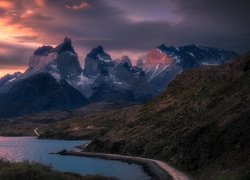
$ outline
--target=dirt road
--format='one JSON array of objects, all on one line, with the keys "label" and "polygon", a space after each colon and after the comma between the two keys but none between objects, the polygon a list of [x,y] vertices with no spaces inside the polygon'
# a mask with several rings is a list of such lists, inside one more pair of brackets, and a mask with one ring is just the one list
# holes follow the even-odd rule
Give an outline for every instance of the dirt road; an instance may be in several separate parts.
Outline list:
[{"label": "dirt road", "polygon": [[172,179],[175,180],[190,180],[192,179],[180,171],[171,166],[165,162],[158,160],[145,158],[129,156],[119,155],[115,154],[99,153],[84,152],[70,151],[63,151],[58,154],[65,155],[81,156],[90,157],[95,157],[105,159],[113,160],[117,160],[129,162],[138,164],[143,165],[146,169],[148,171],[157,179],[164,180]]}]

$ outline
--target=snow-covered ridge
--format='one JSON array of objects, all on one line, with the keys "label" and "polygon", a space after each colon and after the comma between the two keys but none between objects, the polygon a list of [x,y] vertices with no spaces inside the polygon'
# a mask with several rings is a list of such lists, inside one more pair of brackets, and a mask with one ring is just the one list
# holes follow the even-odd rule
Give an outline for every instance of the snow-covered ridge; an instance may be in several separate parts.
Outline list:
[{"label": "snow-covered ridge", "polygon": [[63,42],[54,48],[50,46],[44,46],[37,49],[30,58],[29,67],[23,75],[19,77],[11,77],[7,78],[7,81],[0,80],[0,89],[2,84],[6,83],[10,84],[14,83],[19,79],[24,79],[30,76],[34,76],[39,73],[48,73],[55,79],[58,84],[66,83],[72,86],[91,101],[111,100],[115,98],[132,101],[142,101],[159,94],[166,89],[168,85],[178,74],[187,69],[198,67],[204,65],[215,65],[223,63],[235,55],[236,53],[219,49],[204,47],[193,45],[178,47],[162,45],[153,49],[143,58],[139,60],[136,66],[133,66],[128,56],[124,56],[119,60],[113,60],[109,54],[105,52],[103,46],[98,46],[90,51],[85,58],[84,69],[81,68],[78,57],[73,47],[69,38],[65,38]]}]

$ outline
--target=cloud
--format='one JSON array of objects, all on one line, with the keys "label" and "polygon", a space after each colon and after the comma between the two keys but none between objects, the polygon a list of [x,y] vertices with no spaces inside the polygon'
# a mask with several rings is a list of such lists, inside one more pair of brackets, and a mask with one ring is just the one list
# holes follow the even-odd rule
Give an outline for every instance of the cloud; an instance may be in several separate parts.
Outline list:
[{"label": "cloud", "polygon": [[44,7],[46,2],[45,0],[35,0],[36,5],[39,7]]},{"label": "cloud", "polygon": [[68,9],[74,10],[78,10],[83,9],[89,7],[89,4],[85,2],[82,2],[78,5],[66,5],[64,6]]},{"label": "cloud", "polygon": [[[55,1],[47,2],[49,7],[53,9],[56,13],[61,15],[61,19],[70,23],[68,27],[64,28],[60,25],[53,27],[48,27],[51,33],[56,32],[70,36],[83,48],[89,48],[95,45],[100,44],[104,45],[107,49],[114,50],[118,50],[145,51],[162,43],[177,45],[181,45],[193,43],[204,45],[236,50],[242,52],[249,49],[245,42],[250,38],[247,26],[249,21],[241,18],[246,16],[247,11],[240,11],[243,9],[242,5],[236,5],[233,12],[233,4],[238,4],[230,0],[228,1],[223,0],[219,1],[214,0],[210,1],[195,0],[191,2],[180,0],[175,1],[171,0],[143,1],[115,1],[118,3],[113,6],[114,1],[110,0],[92,0],[86,2],[91,6],[83,11],[66,11],[58,7],[62,7],[66,4],[73,1]],[[139,19],[134,21],[131,15],[124,9],[129,9],[134,6],[133,15]],[[147,13],[153,17],[149,19],[142,18]],[[74,1],[74,4],[80,4],[82,1]],[[164,7],[168,13],[163,14]],[[163,20],[167,16],[171,17]],[[113,39],[108,41],[104,39]],[[230,21],[234,16],[234,20]]]},{"label": "cloud", "polygon": [[19,40],[17,41],[20,42],[26,42],[35,41],[40,37],[38,36],[29,36],[25,35],[23,36],[15,36],[15,39]]},{"label": "cloud", "polygon": [[35,44],[57,44],[62,41],[65,35],[71,37],[75,45],[82,60],[88,52],[94,47],[98,45],[103,45],[107,51],[116,53],[117,55],[127,53],[131,55],[145,53],[152,48],[163,43],[170,45],[182,45],[194,43],[203,45],[235,50],[239,52],[244,52],[250,49],[249,43],[250,39],[250,19],[249,21],[250,12],[248,9],[250,1],[246,0],[239,2],[232,0],[194,0],[190,1],[182,0],[139,0],[137,1],[131,0],[38,0],[12,0],[11,8],[4,4],[0,6],[0,37],[2,41],[9,42],[16,44],[13,48],[13,52],[26,52],[21,55],[26,57],[19,57],[9,54],[11,58],[4,57],[5,61],[0,60],[0,64],[7,63],[15,65],[19,65],[27,63],[29,55],[32,53],[31,49],[23,48],[32,43],[35,50]]},{"label": "cloud", "polygon": [[9,9],[14,7],[14,3],[10,1],[4,0],[2,0],[0,4],[0,8]]},{"label": "cloud", "polygon": [[25,46],[21,46],[17,44],[14,44],[0,41],[0,65],[3,66],[28,66],[28,58],[34,50],[34,48],[29,47]]}]

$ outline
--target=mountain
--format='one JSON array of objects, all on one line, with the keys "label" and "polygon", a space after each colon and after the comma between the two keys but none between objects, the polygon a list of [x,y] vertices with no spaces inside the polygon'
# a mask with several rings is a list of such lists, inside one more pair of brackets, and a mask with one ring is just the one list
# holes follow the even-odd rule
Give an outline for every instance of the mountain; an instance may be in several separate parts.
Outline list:
[{"label": "mountain", "polygon": [[172,46],[168,47],[163,44],[157,47],[157,49],[161,51],[160,52],[165,54],[170,58],[173,60],[184,69],[190,69],[195,67],[199,67],[205,65],[217,65],[229,62],[234,58],[240,55],[238,55],[238,54],[232,51],[231,51],[220,49],[209,47],[200,46],[192,44],[193,45],[189,45],[178,47],[176,47]]},{"label": "mountain", "polygon": [[105,53],[103,47],[101,46],[99,46],[95,48],[86,56],[85,61],[84,72],[86,76],[93,76],[97,75],[101,73],[102,74],[108,73],[109,69],[110,68],[114,66],[114,62],[111,58],[109,54]]},{"label": "mountain", "polygon": [[29,61],[29,66],[26,72],[25,71],[25,75],[28,75],[41,72],[45,72],[49,73],[55,78],[59,80],[62,79],[68,79],[66,80],[74,79],[75,77],[80,75],[82,71],[81,67],[79,63],[78,56],[72,46],[71,41],[69,38],[65,37],[64,41],[56,47],[54,48],[50,46],[44,46],[37,49],[30,58]]},{"label": "mountain", "polygon": [[155,95],[159,95],[169,84],[176,76],[184,71],[206,65],[218,65],[230,62],[230,60],[239,56],[238,54],[232,51],[225,51],[227,50],[213,48],[194,45],[188,45],[180,47],[169,46],[169,47],[163,44],[148,52],[147,56],[144,60],[140,59],[137,63],[137,67],[142,68],[146,75],[146,80],[149,85],[152,93],[153,91]]},{"label": "mountain", "polygon": [[50,74],[46,73],[38,73],[29,77],[19,81],[12,86],[8,92],[0,95],[0,117],[5,117],[16,116],[26,114],[39,112],[56,110],[65,109],[74,109],[86,105],[89,101],[76,89],[71,86],[64,80],[62,80],[59,82],[53,78]]},{"label": "mountain", "polygon": [[[144,72],[139,67],[133,67],[131,62],[125,61],[114,61],[104,50],[102,46],[93,49],[86,57],[84,70],[80,67],[78,56],[75,51],[69,38],[65,37],[64,41],[56,47],[48,46],[42,46],[35,50],[33,54],[29,59],[29,67],[23,74],[17,73],[13,75],[8,75],[0,79],[0,95],[3,99],[0,104],[0,117],[15,116],[30,113],[55,110],[76,108],[88,104],[88,102],[113,102],[117,101],[132,102],[140,102],[145,101],[151,98],[149,91],[142,91],[147,89]],[[62,99],[58,98],[57,94],[63,95]],[[30,105],[24,106],[26,101]],[[28,93],[32,93],[33,96],[28,96]],[[77,94],[80,100],[75,99]],[[28,87],[32,87],[33,93]],[[41,91],[43,88],[43,94]],[[32,98],[34,102],[31,102]]]},{"label": "mountain", "polygon": [[133,101],[138,102],[145,101],[151,98],[150,92],[146,90],[148,89],[147,84],[145,78],[145,74],[140,67],[134,67],[128,57],[119,61],[112,60],[111,56],[105,52],[102,46],[98,46],[91,51],[87,56],[85,60],[85,64],[83,72],[84,76],[91,79],[92,83],[84,86],[88,88],[91,87],[90,99],[92,102],[103,101]]},{"label": "mountain", "polygon": [[[142,156],[165,160],[191,173],[198,179],[228,179],[225,177],[234,177],[231,179],[249,178],[249,151],[249,137],[250,126],[249,122],[250,114],[250,56],[249,54],[231,63],[218,66],[206,66],[184,72],[173,81],[165,92],[143,107],[134,107],[134,111],[129,112],[127,120],[123,120],[116,116],[114,121],[119,121],[120,124],[111,128],[100,139],[95,141],[86,148],[90,151],[103,152],[109,152]],[[126,113],[126,109],[125,112],[116,112],[119,114]]]},{"label": "mountain", "polygon": [[166,161],[191,174],[196,179],[249,179],[249,160],[250,135],[249,137],[250,126],[249,122],[250,116],[250,53],[230,63],[217,66],[206,66],[184,72],[176,77],[176,78],[162,94],[144,105],[136,105],[116,110],[106,110],[102,112],[81,116],[76,110],[75,115],[70,117],[61,119],[64,125],[63,127],[57,118],[53,124],[53,127],[49,126],[43,130],[42,137],[63,138],[90,138],[95,140],[84,150],[95,152],[99,152],[123,154],[152,158]]},{"label": "mountain", "polygon": [[29,68],[22,74],[16,73],[10,77],[10,76],[1,79],[0,82],[4,82],[5,79],[10,79],[0,87],[0,96],[1,100],[0,105],[0,117],[16,116],[30,113],[66,109],[74,109],[85,105],[89,103],[89,101],[79,90],[74,87],[74,82],[78,80],[82,73],[82,70],[78,60],[78,56],[75,51],[69,38],[65,37],[63,42],[54,48],[50,46],[43,46],[38,48],[29,59]]},{"label": "mountain", "polygon": [[6,84],[11,82],[15,80],[20,76],[23,74],[21,72],[17,72],[13,74],[8,74],[1,78],[0,79],[0,88]]},{"label": "mountain", "polygon": [[[172,46],[169,47],[162,45],[150,51],[147,55],[145,59],[139,61],[135,67],[127,56],[123,56],[120,60],[113,60],[110,55],[106,52],[102,46],[98,46],[90,51],[87,55],[85,59],[84,69],[81,68],[77,54],[73,47],[71,39],[65,37],[64,41],[55,47],[49,46],[44,46],[37,48],[29,59],[29,67],[23,74],[17,73],[5,77],[0,79],[0,95],[13,94],[12,90],[17,85],[21,89],[21,85],[26,86],[25,80],[36,77],[43,78],[45,77],[38,74],[45,74],[50,75],[49,79],[53,78],[58,83],[60,87],[66,86],[78,91],[84,99],[82,104],[86,104],[86,98],[90,103],[97,102],[121,102],[128,103],[132,102],[141,103],[149,100],[163,92],[173,79],[179,74],[188,69],[198,67],[209,64],[216,65],[228,62],[232,58],[238,55],[234,52],[211,48],[192,45],[176,48]],[[64,107],[59,100],[57,105],[54,107],[58,109]],[[74,106],[73,101],[68,107],[79,107],[79,102]],[[46,111],[50,109],[41,104],[40,112],[42,108]],[[16,91],[16,96],[23,96],[20,92]],[[33,86],[39,89],[38,84]],[[51,91],[56,93],[56,89]],[[55,88],[58,86],[52,86]],[[38,111],[34,109],[34,112]]]}]

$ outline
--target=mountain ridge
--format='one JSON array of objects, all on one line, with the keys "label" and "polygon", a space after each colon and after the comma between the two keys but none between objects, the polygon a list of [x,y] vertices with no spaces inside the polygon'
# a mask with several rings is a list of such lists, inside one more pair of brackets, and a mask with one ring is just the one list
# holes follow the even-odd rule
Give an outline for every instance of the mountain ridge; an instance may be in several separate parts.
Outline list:
[{"label": "mountain ridge", "polygon": [[[208,48],[199,46],[186,46],[178,48],[171,46],[169,47],[162,45],[148,52],[147,59],[142,60],[137,66],[133,66],[129,57],[125,56],[118,60],[113,60],[111,56],[105,52],[103,47],[100,45],[93,49],[86,55],[84,69],[81,68],[77,54],[72,45],[71,38],[65,37],[64,41],[54,48],[51,46],[44,46],[37,48],[29,59],[29,66],[27,70],[11,81],[5,81],[0,78],[0,83],[4,82],[0,88],[0,95],[8,94],[15,84],[21,82],[30,77],[38,75],[40,73],[46,73],[52,76],[58,83],[65,82],[80,93],[91,102],[103,102],[125,101],[141,103],[145,102],[149,100],[163,92],[169,84],[177,75],[190,68],[195,68],[203,65],[202,63],[214,56],[216,59],[211,60],[210,64],[216,63],[215,65],[229,61],[229,57],[235,57],[237,54],[231,51],[219,50],[215,48]],[[203,55],[196,60],[194,56],[189,55],[192,49],[195,56]],[[195,61],[196,63],[186,66],[186,62]],[[226,54],[222,58],[222,54]],[[188,59],[186,54],[189,54]],[[221,53],[219,57],[218,52]]]},{"label": "mountain ridge", "polygon": [[[119,109],[117,104],[107,108],[101,109],[99,105],[93,108],[93,104],[74,111],[65,111],[61,112],[37,114],[32,116],[27,115],[16,119],[5,119],[13,123],[31,119],[31,122],[50,122],[47,126],[40,126],[41,138],[80,139],[92,139],[93,141],[84,151],[111,153],[139,156],[163,160],[168,162],[177,167],[190,173],[196,179],[249,179],[249,151],[250,143],[249,138],[250,98],[249,94],[250,84],[250,53],[237,59],[230,63],[217,66],[206,66],[186,71],[178,76],[169,86],[167,90],[151,101],[143,105],[133,105]],[[52,116],[52,120],[47,119]]]}]

